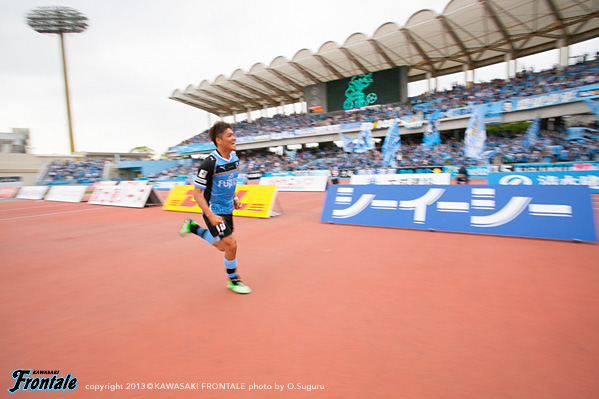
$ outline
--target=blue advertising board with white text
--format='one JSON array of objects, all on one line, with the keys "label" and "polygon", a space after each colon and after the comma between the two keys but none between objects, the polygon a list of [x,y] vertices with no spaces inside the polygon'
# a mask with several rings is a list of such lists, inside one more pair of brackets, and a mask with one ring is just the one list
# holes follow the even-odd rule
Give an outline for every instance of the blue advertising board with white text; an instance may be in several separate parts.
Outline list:
[{"label": "blue advertising board with white text", "polygon": [[591,195],[587,187],[577,186],[478,186],[474,185],[436,186],[416,186],[347,185],[343,186],[329,186],[320,222],[345,224],[430,230],[566,240],[597,241]]},{"label": "blue advertising board with white text", "polygon": [[493,173],[490,173],[487,178],[490,185],[527,185],[562,186],[570,185],[579,186],[586,186],[594,193],[599,193],[599,171],[595,170],[589,170],[585,171],[554,171],[532,172]]}]

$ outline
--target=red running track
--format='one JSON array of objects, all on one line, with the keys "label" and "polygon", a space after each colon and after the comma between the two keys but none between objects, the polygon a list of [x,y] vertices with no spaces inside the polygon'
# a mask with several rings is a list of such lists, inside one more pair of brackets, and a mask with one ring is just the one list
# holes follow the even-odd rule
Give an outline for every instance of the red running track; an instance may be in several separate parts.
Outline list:
[{"label": "red running track", "polygon": [[[13,369],[55,370],[78,377],[77,390],[55,395],[83,398],[234,398],[487,398],[599,398],[599,245],[595,244],[323,224],[319,220],[324,193],[279,193],[284,215],[269,220],[236,218],[240,275],[255,292],[244,297],[227,291],[222,255],[195,236],[180,238],[177,233],[186,214],[154,208],[133,209],[36,201],[0,201],[0,290],[2,326],[0,330],[1,359],[0,388],[11,388]],[[145,384],[180,383],[198,384],[198,390],[139,389]],[[202,383],[234,384],[245,389],[202,389]],[[96,392],[85,387],[119,383],[121,390]],[[13,397],[38,398],[55,394],[19,391]],[[273,388],[247,391],[253,383]]]}]

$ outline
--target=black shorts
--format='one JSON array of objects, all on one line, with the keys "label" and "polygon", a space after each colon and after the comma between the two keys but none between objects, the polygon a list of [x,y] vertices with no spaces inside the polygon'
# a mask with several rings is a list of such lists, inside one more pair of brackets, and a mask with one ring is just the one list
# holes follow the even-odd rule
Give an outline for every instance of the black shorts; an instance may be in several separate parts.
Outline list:
[{"label": "black shorts", "polygon": [[224,238],[232,234],[234,230],[233,217],[231,214],[221,215],[217,215],[223,217],[224,223],[217,226],[213,226],[209,221],[207,217],[203,213],[202,215],[207,227],[213,237],[217,237]]}]

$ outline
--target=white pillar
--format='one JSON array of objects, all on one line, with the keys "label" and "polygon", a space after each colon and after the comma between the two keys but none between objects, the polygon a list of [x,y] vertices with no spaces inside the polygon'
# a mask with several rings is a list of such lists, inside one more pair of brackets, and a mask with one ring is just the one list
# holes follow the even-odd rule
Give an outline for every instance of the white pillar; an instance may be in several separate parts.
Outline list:
[{"label": "white pillar", "polygon": [[563,69],[568,66],[569,52],[569,48],[566,42],[565,38],[558,39],[559,57],[558,64],[560,69]]},{"label": "white pillar", "polygon": [[250,122],[252,122],[251,111],[249,107],[247,108],[246,109],[247,121]]},{"label": "white pillar", "polygon": [[506,53],[508,54],[505,54],[504,60],[506,64],[506,80],[511,80],[512,76],[513,76],[511,72],[512,54],[510,53]]},{"label": "white pillar", "polygon": [[427,86],[428,87],[427,91],[429,94],[432,90],[431,89],[431,80],[432,76],[431,72],[426,72]]}]

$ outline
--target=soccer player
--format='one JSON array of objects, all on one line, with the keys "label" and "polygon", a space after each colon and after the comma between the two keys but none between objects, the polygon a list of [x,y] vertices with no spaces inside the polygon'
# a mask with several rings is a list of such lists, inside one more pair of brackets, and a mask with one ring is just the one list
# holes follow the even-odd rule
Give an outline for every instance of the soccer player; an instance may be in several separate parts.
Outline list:
[{"label": "soccer player", "polygon": [[232,213],[234,209],[238,209],[240,205],[238,198],[234,196],[238,174],[237,168],[239,160],[235,153],[236,145],[235,135],[230,124],[221,121],[214,124],[209,131],[210,139],[214,142],[216,149],[202,163],[194,180],[194,199],[202,210],[207,229],[202,228],[191,219],[187,219],[179,232],[181,236],[191,233],[197,235],[224,253],[224,264],[230,281],[226,284],[234,293],[247,294],[251,292],[251,288],[242,283],[237,273],[237,243],[233,233],[234,229]]}]

